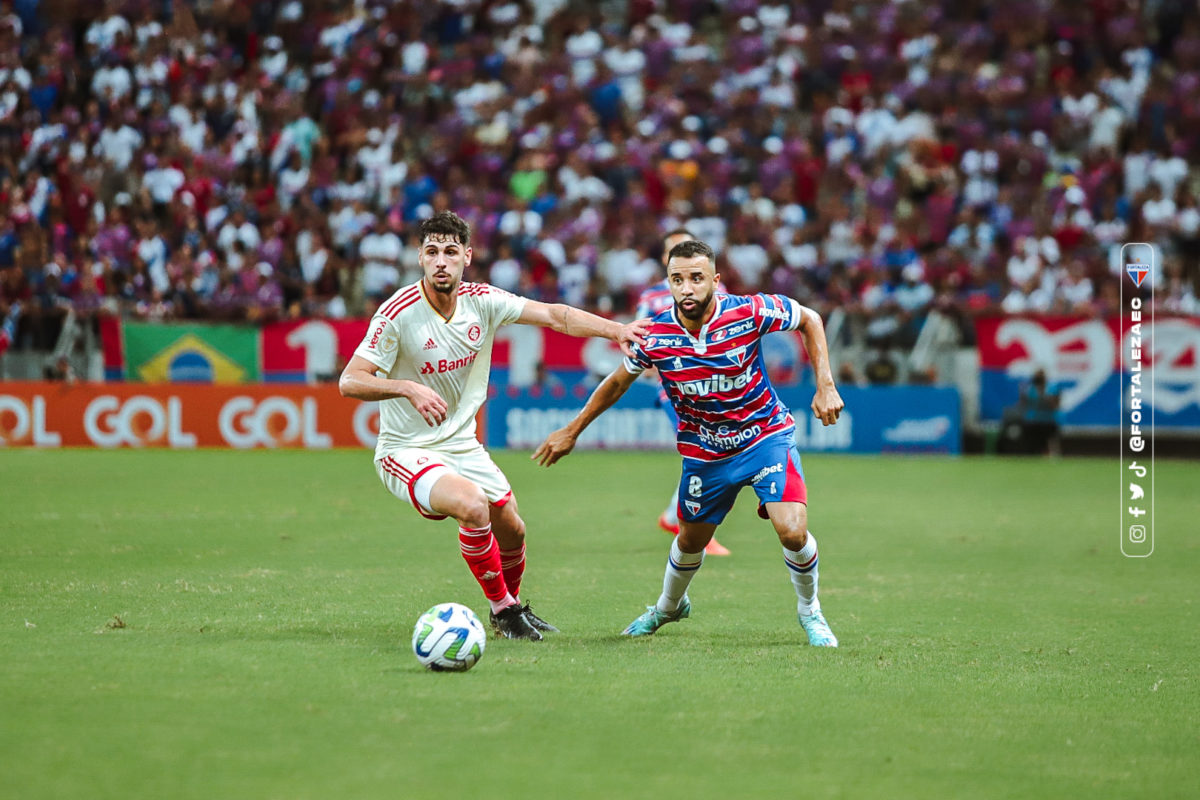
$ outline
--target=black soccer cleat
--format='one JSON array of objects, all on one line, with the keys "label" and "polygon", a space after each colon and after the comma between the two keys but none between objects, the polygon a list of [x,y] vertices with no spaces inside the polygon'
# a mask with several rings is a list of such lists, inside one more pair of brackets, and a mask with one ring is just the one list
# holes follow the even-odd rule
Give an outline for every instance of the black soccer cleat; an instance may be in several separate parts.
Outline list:
[{"label": "black soccer cleat", "polygon": [[530,623],[522,609],[518,604],[513,604],[496,613],[490,613],[490,622],[495,633],[503,638],[539,641],[543,639],[541,633]]},{"label": "black soccer cleat", "polygon": [[527,602],[520,608],[531,626],[541,632],[556,633],[560,632],[558,628],[542,619],[532,611],[528,602]]}]

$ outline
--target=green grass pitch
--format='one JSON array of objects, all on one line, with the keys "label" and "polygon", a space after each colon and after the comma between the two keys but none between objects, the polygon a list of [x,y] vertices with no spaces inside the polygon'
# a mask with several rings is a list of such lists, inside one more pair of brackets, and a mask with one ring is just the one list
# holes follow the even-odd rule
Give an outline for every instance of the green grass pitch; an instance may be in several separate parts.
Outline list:
[{"label": "green grass pitch", "polygon": [[809,456],[810,524],[821,545],[821,599],[841,649],[810,649],[795,619],[793,591],[771,528],[753,515],[752,493],[746,491],[719,534],[734,556],[708,560],[692,585],[693,617],[642,641],[617,635],[658,593],[669,540],[653,524],[679,468],[670,453],[577,453],[549,471],[535,468],[524,453],[495,453],[512,482],[529,528],[526,599],[565,631],[540,644],[491,640],[481,664],[464,675],[421,670],[407,644],[417,615],[435,602],[463,601],[485,616],[486,604],[459,556],[453,524],[424,522],[380,486],[366,452],[0,452],[0,797],[39,798],[572,798],[1183,798],[1200,796],[1200,535],[1200,462],[1158,462],[1156,550],[1151,559],[1125,560],[1117,547],[1118,467],[1110,460],[1012,460]]}]

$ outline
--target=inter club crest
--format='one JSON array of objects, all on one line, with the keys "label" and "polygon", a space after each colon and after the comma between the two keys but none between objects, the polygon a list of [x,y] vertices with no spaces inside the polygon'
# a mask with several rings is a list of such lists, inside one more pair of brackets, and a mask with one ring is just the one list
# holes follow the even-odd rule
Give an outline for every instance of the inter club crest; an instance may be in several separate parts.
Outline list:
[{"label": "inter club crest", "polygon": [[1149,274],[1150,268],[1148,264],[1136,260],[1126,264],[1126,269],[1127,273],[1134,282],[1136,286],[1140,288],[1147,275]]},{"label": "inter club crest", "polygon": [[470,342],[475,343],[480,340],[482,333],[481,327],[477,324],[472,324],[467,331],[467,335]]}]

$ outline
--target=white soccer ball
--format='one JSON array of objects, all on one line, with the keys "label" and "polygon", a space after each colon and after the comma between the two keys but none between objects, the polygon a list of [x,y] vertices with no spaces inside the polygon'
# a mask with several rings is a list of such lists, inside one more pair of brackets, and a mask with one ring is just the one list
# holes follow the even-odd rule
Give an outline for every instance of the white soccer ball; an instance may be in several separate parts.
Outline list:
[{"label": "white soccer ball", "polygon": [[480,620],[470,608],[457,603],[443,603],[434,606],[420,616],[415,625],[412,638],[412,649],[418,661],[427,668],[436,671],[466,671],[476,664],[483,655],[486,645],[486,632]]}]

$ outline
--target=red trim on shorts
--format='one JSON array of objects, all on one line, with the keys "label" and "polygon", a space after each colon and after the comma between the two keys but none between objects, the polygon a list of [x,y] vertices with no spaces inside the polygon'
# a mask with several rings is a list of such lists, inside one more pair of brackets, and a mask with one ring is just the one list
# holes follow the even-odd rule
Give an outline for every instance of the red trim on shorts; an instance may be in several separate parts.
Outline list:
[{"label": "red trim on shorts", "polygon": [[511,489],[501,498],[495,502],[490,502],[490,505],[495,508],[501,508],[507,504],[513,497]]},{"label": "red trim on shorts", "polygon": [[788,453],[786,474],[787,478],[782,498],[782,502],[792,502],[807,503],[807,492],[804,480],[792,459],[792,451],[789,449]]},{"label": "red trim on shorts", "polygon": [[[787,456],[787,464],[785,472],[786,480],[780,502],[792,502],[807,503],[807,493],[805,481],[793,462],[790,449]],[[765,508],[765,504],[759,503],[757,510],[758,516],[763,519],[770,519]]]},{"label": "red trim on shorts", "polygon": [[433,520],[442,520],[448,518],[448,515],[431,514],[426,512],[419,503],[415,495],[415,483],[427,472],[438,467],[446,467],[442,464],[431,464],[426,466],[414,475],[403,468],[389,456],[382,459],[380,463],[384,466],[385,471],[397,478],[406,485],[410,495],[411,503],[421,516]]}]

